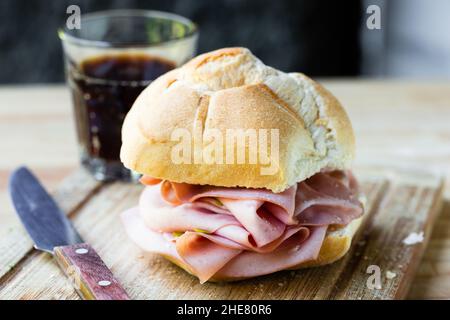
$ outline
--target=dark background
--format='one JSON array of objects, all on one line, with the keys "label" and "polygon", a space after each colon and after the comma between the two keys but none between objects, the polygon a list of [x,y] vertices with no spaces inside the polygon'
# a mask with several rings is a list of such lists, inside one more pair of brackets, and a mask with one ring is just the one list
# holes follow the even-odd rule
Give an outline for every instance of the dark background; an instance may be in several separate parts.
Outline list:
[{"label": "dark background", "polygon": [[67,19],[66,8],[72,4],[79,5],[82,13],[108,9],[129,8],[138,8],[159,10],[172,12],[188,17],[198,24],[200,31],[198,52],[204,52],[227,46],[246,46],[267,64],[285,71],[300,71],[312,76],[354,76],[360,74],[361,54],[359,37],[361,21],[364,11],[359,1],[305,0],[224,0],[220,1],[208,0],[100,0],[96,1],[84,0],[0,0],[0,84],[55,82],[64,81],[62,49],[56,31]]}]

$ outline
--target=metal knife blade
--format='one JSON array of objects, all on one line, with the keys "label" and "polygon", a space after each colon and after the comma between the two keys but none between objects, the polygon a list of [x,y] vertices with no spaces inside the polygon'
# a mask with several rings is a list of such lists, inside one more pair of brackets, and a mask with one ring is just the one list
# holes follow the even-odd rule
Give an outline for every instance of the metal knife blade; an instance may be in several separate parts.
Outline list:
[{"label": "metal knife blade", "polygon": [[58,206],[32,173],[26,167],[20,167],[12,173],[9,183],[9,189],[13,204],[22,222],[35,244],[36,249],[42,250],[54,254],[54,247],[80,243],[83,241],[64,213]]},{"label": "metal knife blade", "polygon": [[35,244],[35,248],[51,253],[63,271],[72,281],[74,288],[83,299],[111,300],[129,300],[129,296],[92,246],[87,243],[83,243],[81,238],[63,212],[30,171],[23,166],[13,172],[10,179],[9,188],[13,203],[21,220]]}]

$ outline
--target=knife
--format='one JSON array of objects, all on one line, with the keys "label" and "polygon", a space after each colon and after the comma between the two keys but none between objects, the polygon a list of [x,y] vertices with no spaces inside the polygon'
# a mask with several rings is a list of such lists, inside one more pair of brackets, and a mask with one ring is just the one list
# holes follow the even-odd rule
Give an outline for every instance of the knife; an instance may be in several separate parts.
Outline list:
[{"label": "knife", "polygon": [[34,248],[52,254],[66,275],[71,279],[75,289],[82,298],[88,300],[129,300],[128,295],[99,256],[91,246],[84,242],[67,217],[30,171],[24,167],[20,167],[12,173],[9,183],[9,189],[13,204],[23,224],[34,242]]}]

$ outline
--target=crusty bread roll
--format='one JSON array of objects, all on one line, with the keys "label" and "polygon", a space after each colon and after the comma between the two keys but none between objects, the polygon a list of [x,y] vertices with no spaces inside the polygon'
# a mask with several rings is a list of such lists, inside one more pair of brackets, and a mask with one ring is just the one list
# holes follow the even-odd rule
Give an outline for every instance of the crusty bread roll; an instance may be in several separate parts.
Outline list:
[{"label": "crusty bread roll", "polygon": [[[246,48],[225,48],[198,56],[183,66],[160,77],[142,92],[128,114],[123,124],[121,158],[126,167],[154,178],[197,185],[202,184],[228,187],[267,188],[274,192],[280,192],[324,169],[341,170],[349,168],[354,156],[354,135],[349,119],[337,99],[323,87],[301,73],[284,73],[265,65]],[[204,136],[209,129],[219,130],[225,137],[227,129],[279,129],[279,162],[275,174],[261,174],[262,163],[239,164],[175,163],[171,157],[173,148],[179,142],[171,136],[176,129],[186,129],[194,137],[197,132]],[[343,226],[331,226],[326,233],[318,258],[289,268],[294,269],[324,265],[336,261],[348,251],[353,237],[365,216],[362,216]],[[185,261],[166,256],[169,260],[191,273],[195,273]],[[234,281],[242,278],[221,278],[216,275],[211,281]]]},{"label": "crusty bread roll", "polygon": [[[285,73],[265,65],[246,48],[225,48],[198,56],[183,66],[163,75],[146,88],[137,99],[125,120],[122,131],[121,159],[125,166],[140,173],[170,181],[230,187],[266,188],[276,192],[280,192],[324,169],[343,169],[348,168],[354,156],[354,135],[349,119],[337,99],[320,85],[301,73]],[[279,164],[277,172],[271,175],[261,175],[261,163],[253,164],[176,164],[171,161],[171,150],[178,143],[170,138],[176,128],[184,128],[195,134],[195,130],[202,132],[212,128],[220,130],[225,136],[226,129],[278,129],[280,141],[279,148]]]}]

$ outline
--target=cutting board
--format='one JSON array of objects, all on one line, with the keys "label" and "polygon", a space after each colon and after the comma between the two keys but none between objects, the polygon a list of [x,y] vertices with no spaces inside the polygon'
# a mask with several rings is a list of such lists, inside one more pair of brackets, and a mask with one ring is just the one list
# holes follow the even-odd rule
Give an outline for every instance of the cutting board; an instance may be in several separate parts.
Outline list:
[{"label": "cutting board", "polygon": [[[366,210],[364,222],[355,237],[350,250],[342,259],[328,266],[294,271],[285,271],[249,280],[230,283],[209,283],[201,285],[197,279],[160,257],[150,254],[145,254],[128,239],[120,222],[119,215],[122,211],[136,205],[142,186],[117,182],[105,184],[96,181],[81,168],[64,181],[54,194],[58,203],[70,216],[83,238],[95,248],[133,299],[400,299],[405,297],[412,279],[425,249],[442,202],[442,181],[439,176],[415,169],[359,168],[356,173],[366,198]],[[15,235],[15,241],[10,239],[11,246],[18,246],[11,258],[12,264],[8,270],[0,270],[0,299],[78,299],[77,295],[49,255],[34,250],[24,231]],[[418,233],[423,232],[423,241],[408,245],[403,242],[412,232]]]}]

